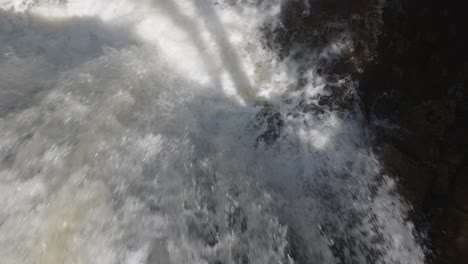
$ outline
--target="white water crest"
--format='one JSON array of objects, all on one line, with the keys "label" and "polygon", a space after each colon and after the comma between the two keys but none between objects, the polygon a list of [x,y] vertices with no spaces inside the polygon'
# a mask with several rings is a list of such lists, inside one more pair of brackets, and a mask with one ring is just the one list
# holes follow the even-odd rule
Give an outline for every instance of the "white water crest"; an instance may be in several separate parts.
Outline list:
[{"label": "white water crest", "polygon": [[[79,0],[57,1],[0,0],[0,264],[90,264],[168,264],[371,263],[424,263],[424,252],[416,240],[412,224],[407,218],[408,206],[396,191],[395,181],[384,175],[379,159],[372,153],[369,137],[357,108],[350,112],[319,106],[316,102],[319,95],[330,95],[325,79],[316,73],[318,62],[338,56],[349,43],[338,41],[316,51],[300,62],[290,58],[281,58],[264,46],[263,26],[280,27],[279,13],[287,0],[255,1],[165,0]],[[305,103],[316,106],[319,111],[304,111],[297,106]]]}]

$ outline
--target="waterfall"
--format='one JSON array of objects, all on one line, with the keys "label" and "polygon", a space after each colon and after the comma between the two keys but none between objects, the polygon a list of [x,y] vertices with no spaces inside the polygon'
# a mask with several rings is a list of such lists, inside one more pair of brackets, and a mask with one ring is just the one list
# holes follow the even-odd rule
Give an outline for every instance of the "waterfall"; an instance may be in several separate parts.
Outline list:
[{"label": "waterfall", "polygon": [[[395,180],[387,176],[371,144],[372,132],[367,130],[357,104],[356,85],[350,76],[331,83],[320,69],[346,52],[353,43],[349,38],[338,37],[326,44],[306,50],[300,45],[293,45],[287,56],[282,56],[272,39],[284,26],[280,18],[287,1],[177,0],[96,0],[40,1],[0,0],[0,262],[5,264],[34,263],[162,264],[371,263],[424,263],[424,249],[417,241],[413,226],[407,215],[410,207],[398,193]],[[323,104],[321,100],[344,95],[352,103],[344,108]],[[304,14],[314,16],[314,6],[305,1],[309,9]]]}]

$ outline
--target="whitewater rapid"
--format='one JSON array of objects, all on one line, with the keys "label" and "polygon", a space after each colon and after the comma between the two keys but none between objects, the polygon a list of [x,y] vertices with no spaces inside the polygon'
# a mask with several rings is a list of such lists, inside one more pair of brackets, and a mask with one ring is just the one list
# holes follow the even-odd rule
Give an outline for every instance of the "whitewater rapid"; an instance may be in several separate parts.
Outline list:
[{"label": "whitewater rapid", "polygon": [[[39,1],[0,0],[0,263],[81,264],[130,264],[327,263],[424,263],[424,251],[416,240],[413,225],[407,218],[409,207],[397,193],[394,180],[384,175],[378,157],[372,153],[369,138],[358,109],[347,113],[316,105],[318,96],[331,95],[324,78],[317,73],[318,62],[338,56],[349,43],[337,41],[314,52],[305,60],[282,58],[264,46],[263,26],[282,27],[278,16],[285,1],[135,0],[91,0]],[[298,106],[305,103],[316,106],[320,111],[304,111]]]}]

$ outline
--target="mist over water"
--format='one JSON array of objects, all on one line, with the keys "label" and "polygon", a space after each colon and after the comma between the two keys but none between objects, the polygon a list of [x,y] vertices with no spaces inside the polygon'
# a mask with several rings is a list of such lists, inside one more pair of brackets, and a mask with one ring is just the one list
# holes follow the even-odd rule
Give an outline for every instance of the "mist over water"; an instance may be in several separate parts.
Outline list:
[{"label": "mist over water", "polygon": [[[408,206],[396,191],[395,182],[384,174],[378,159],[371,150],[370,133],[365,128],[358,108],[341,109],[322,106],[317,102],[321,96],[333,96],[318,68],[343,52],[351,44],[342,39],[314,50],[305,58],[282,57],[265,45],[264,27],[282,27],[279,15],[286,1],[124,0],[17,1],[0,0],[0,194],[0,262],[5,264],[28,263],[170,264],[195,263],[221,264],[236,263],[424,263],[424,250],[416,241],[412,224],[407,218]],[[353,98],[353,85],[348,85],[345,91]]]}]

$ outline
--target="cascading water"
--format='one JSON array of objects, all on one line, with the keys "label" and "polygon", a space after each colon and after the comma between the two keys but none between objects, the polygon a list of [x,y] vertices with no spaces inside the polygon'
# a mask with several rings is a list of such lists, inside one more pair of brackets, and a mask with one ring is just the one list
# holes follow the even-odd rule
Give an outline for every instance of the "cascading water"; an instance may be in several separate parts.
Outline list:
[{"label": "cascading water", "polygon": [[305,59],[281,58],[265,46],[264,26],[282,27],[278,17],[285,1],[138,0],[96,0],[38,1],[0,0],[0,233],[0,263],[10,264],[23,263],[100,263],[220,264],[236,263],[424,263],[424,253],[406,216],[408,208],[396,192],[394,182],[383,174],[377,157],[373,155],[358,109],[346,110],[321,106],[316,101],[322,96],[331,94],[318,70],[319,65],[339,55],[351,43],[341,40],[310,52]]}]

